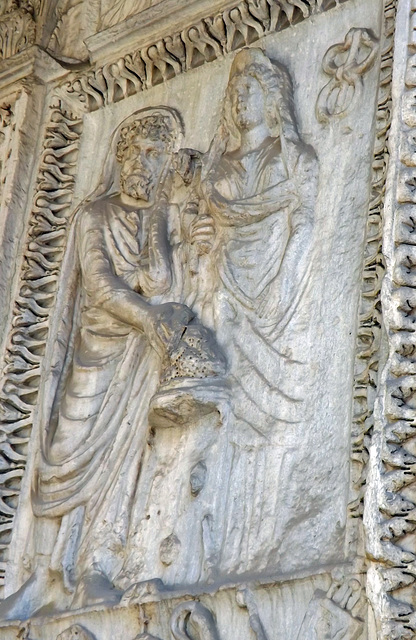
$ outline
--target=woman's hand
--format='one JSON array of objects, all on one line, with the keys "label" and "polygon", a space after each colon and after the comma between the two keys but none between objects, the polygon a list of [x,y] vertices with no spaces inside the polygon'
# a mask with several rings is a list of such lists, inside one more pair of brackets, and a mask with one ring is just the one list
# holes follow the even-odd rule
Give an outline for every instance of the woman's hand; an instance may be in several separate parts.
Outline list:
[{"label": "woman's hand", "polygon": [[196,245],[199,255],[208,254],[212,247],[215,237],[215,224],[213,218],[207,213],[203,213],[199,212],[194,218],[190,224],[189,229],[189,235],[191,243]]},{"label": "woman's hand", "polygon": [[200,171],[202,154],[200,152],[193,149],[183,148],[176,153],[173,158],[173,165],[174,169],[182,179],[185,184],[190,185],[194,177],[199,168]]}]

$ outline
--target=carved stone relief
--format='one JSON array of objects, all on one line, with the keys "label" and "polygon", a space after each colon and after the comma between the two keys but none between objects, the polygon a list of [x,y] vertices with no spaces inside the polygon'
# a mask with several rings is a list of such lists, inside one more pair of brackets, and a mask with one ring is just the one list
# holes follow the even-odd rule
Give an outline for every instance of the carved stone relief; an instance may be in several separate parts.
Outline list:
[{"label": "carved stone relief", "polygon": [[86,108],[90,111],[123,99],[137,92],[148,89],[192,68],[196,67],[249,44],[268,34],[273,33],[301,20],[316,12],[324,11],[331,6],[331,2],[327,3],[317,0],[288,0],[284,2],[277,2],[273,0],[243,0],[233,7],[188,26],[180,31],[157,41],[88,73],[79,76],[65,87],[68,94],[86,103]]},{"label": "carved stone relief", "polygon": [[[333,2],[320,0],[286,0],[282,2],[275,0],[243,0],[236,4],[227,2],[225,11],[209,16],[194,25],[190,25],[182,31],[142,50],[139,65],[155,64],[162,74],[162,81],[181,71],[214,59],[224,52],[228,52],[255,41],[264,35],[286,27],[306,18],[315,13],[331,8]],[[80,0],[61,0],[51,8],[50,20],[56,23],[50,35],[48,49],[60,59],[71,61],[88,59],[88,51],[84,40],[96,33],[110,28],[156,5],[161,4],[162,0],[115,0],[93,0],[87,4]],[[128,80],[128,73],[123,72],[124,78]],[[119,74],[114,69],[116,78]]]},{"label": "carved stone relief", "polygon": [[[36,471],[33,508],[38,520],[34,537],[41,546],[35,552],[34,572],[17,601],[11,599],[7,617],[27,615],[29,598],[33,612],[43,604],[51,569],[61,572],[65,590],[74,593],[75,602],[88,603],[97,581],[108,581],[110,599],[118,597],[111,584],[125,590],[132,582],[157,577],[146,572],[153,556],[142,558],[148,532],[141,501],[146,495],[148,510],[155,496],[143,489],[153,476],[152,463],[143,449],[148,427],[188,426],[215,412],[230,430],[246,432],[252,450],[247,457],[243,451],[223,463],[233,478],[242,465],[254,465],[274,420],[298,422],[304,398],[293,398],[285,387],[275,391],[272,380],[279,374],[271,368],[267,378],[249,353],[258,351],[295,375],[297,367],[305,373],[305,365],[283,354],[276,361],[278,339],[286,324],[298,314],[297,308],[308,281],[312,217],[317,173],[315,155],[302,144],[292,112],[291,80],[285,68],[272,64],[259,49],[240,52],[231,69],[222,122],[206,156],[182,150],[178,167],[194,162],[194,175],[189,184],[191,201],[185,201],[181,227],[190,242],[179,242],[169,262],[167,226],[172,179],[169,158],[181,133],[179,117],[164,107],[129,116],[116,133],[113,152],[97,190],[88,197],[75,216],[62,268],[67,288],[55,306],[58,327],[48,337],[54,350],[46,354],[51,369],[39,400],[42,456]],[[218,572],[226,557],[235,572],[245,552],[225,536],[230,516],[243,533],[245,524],[236,514],[243,508],[245,494],[231,492],[235,511],[207,513],[202,518],[202,575]],[[182,541],[174,530],[159,542],[159,559],[175,571]],[[261,289],[251,287],[249,255],[262,242],[265,258]],[[247,227],[259,235],[245,248],[229,253]],[[250,392],[239,373],[245,360],[258,381]],[[140,501],[132,507],[118,502],[138,482]],[[218,296],[207,306],[201,263]],[[254,183],[242,183],[234,157],[255,177]],[[249,569],[260,550],[253,537],[244,566]],[[286,237],[277,265],[273,270],[276,237]],[[276,391],[285,399],[276,418],[271,407]],[[144,205],[142,220],[128,211],[137,202]],[[106,526],[114,509],[118,510],[117,531]],[[125,329],[126,325],[145,333],[146,343]],[[242,322],[245,326],[245,348],[237,341]],[[105,463],[112,472],[103,485],[101,479]],[[240,261],[247,262],[248,273],[235,271]],[[129,471],[124,471],[122,461],[129,450]],[[97,390],[95,396],[82,393],[85,386]],[[271,240],[268,250],[263,237],[266,227]],[[257,131],[254,138],[244,136],[246,128]],[[113,545],[120,545],[120,552],[111,558]],[[254,501],[264,502],[266,498],[262,491]],[[267,207],[258,208],[267,192]],[[255,311],[260,299],[263,309],[260,315]],[[267,301],[280,298],[279,308]],[[54,518],[63,518],[58,532]],[[197,313],[210,330],[193,317]],[[95,355],[104,348],[102,362]],[[264,161],[275,156],[275,166]],[[121,421],[113,418],[117,406]],[[200,207],[196,220],[191,210]],[[143,299],[159,301],[150,306]]]},{"label": "carved stone relief", "polygon": [[[0,585],[3,586],[4,564],[13,525],[13,518],[19,498],[20,483],[24,473],[31,424],[19,419],[14,392],[16,388],[27,398],[31,394],[28,390],[39,377],[32,376],[19,357],[30,343],[39,358],[39,343],[46,337],[44,318],[43,323],[35,327],[32,322],[28,322],[30,315],[22,322],[10,328],[14,335],[12,344],[6,338],[3,331],[13,316],[13,306],[18,312],[17,293],[13,279],[18,270],[16,262],[21,262],[23,246],[28,246],[25,236],[28,215],[27,208],[32,192],[27,187],[27,178],[30,174],[30,166],[33,142],[38,140],[40,128],[38,105],[39,92],[35,89],[30,97],[24,87],[19,87],[19,92],[10,103],[3,103],[1,110],[0,153],[0,201],[1,205],[0,234],[2,241],[2,267],[0,277],[0,290],[3,303],[0,317],[2,358],[8,348],[7,360],[3,361],[1,376],[1,385],[3,392],[0,402],[2,406],[0,422],[1,444],[0,472],[2,485],[0,546]],[[28,301],[18,310],[28,312],[28,304],[34,309],[35,302],[32,298],[33,276],[29,275],[27,288],[22,281],[18,292],[23,292]],[[10,390],[10,404],[5,405],[6,388]],[[36,368],[33,361],[26,364],[31,368]],[[45,247],[41,246],[37,248],[42,252]],[[24,380],[27,385],[24,389]]]},{"label": "carved stone relief", "polygon": [[127,18],[159,3],[161,0],[119,0],[113,1],[105,0],[101,0],[100,5],[100,19],[99,28],[104,29],[108,28],[123,21]]},{"label": "carved stone relief", "polygon": [[264,628],[259,611],[259,609],[254,595],[252,591],[249,587],[245,586],[237,590],[236,597],[237,604],[242,608],[246,609],[249,617],[249,624],[251,629],[254,633],[256,640],[268,640],[269,637]]},{"label": "carved stone relief", "polygon": [[343,43],[333,45],[325,54],[322,65],[324,71],[327,75],[332,76],[330,81],[325,85],[319,94],[316,106],[317,119],[325,123],[333,117],[342,117],[359,100],[362,77],[373,65],[377,54],[377,41],[367,29],[352,28],[347,34]]},{"label": "carved stone relief", "polygon": [[[34,574],[27,584],[28,591],[7,614],[16,617],[27,613],[28,599],[36,611],[43,603],[51,570],[61,573],[64,587],[77,602],[87,603],[96,597],[92,592],[109,581],[109,599],[118,597],[110,585],[118,573],[123,574],[121,549],[114,557],[114,545],[129,545],[130,511],[137,511],[129,489],[136,485],[149,423],[164,427],[173,425],[179,420],[186,424],[215,410],[224,381],[225,361],[214,339],[183,304],[171,302],[171,269],[168,256],[166,223],[168,210],[170,158],[180,131],[180,123],[175,113],[165,108],[140,111],[123,123],[115,138],[115,146],[104,181],[95,193],[88,197],[75,216],[66,250],[62,274],[66,282],[66,292],[54,307],[58,325],[50,337],[57,350],[46,355],[52,367],[40,400],[40,422],[47,426],[41,437],[42,456],[35,478],[33,509],[38,518],[34,538],[41,545],[35,551]],[[165,542],[162,560],[168,565],[176,543],[173,536]],[[108,527],[114,509],[119,512],[116,530]],[[131,208],[143,202],[143,214],[139,217]],[[144,302],[156,296],[160,304]],[[56,518],[63,518],[57,531]],[[84,384],[91,390],[85,397]],[[166,292],[169,302],[161,303]],[[161,367],[160,384],[156,374]],[[102,473],[105,464],[109,475]],[[96,355],[103,350],[101,361]]]},{"label": "carved stone relief", "polygon": [[60,59],[69,61],[84,60],[88,59],[88,50],[84,41],[94,34],[124,21],[128,18],[145,10],[156,4],[161,0],[90,0],[87,4],[81,0],[60,0],[54,4],[49,6],[48,22],[53,22],[54,26],[48,38],[48,50]]},{"label": "carved stone relief", "polygon": [[13,56],[34,43],[35,39],[35,28],[34,11],[37,7],[37,3],[30,0],[5,0],[0,9],[0,60]]},{"label": "carved stone relief", "polygon": [[363,600],[362,586],[357,578],[353,577],[339,583],[334,581],[327,593],[319,590],[315,592],[314,597],[310,602],[299,631],[298,640],[319,640],[323,638],[328,638],[340,640],[357,640],[362,637],[363,626],[362,625],[366,604]]},{"label": "carved stone relief", "polygon": [[190,639],[201,640],[220,640],[214,619],[210,611],[198,602],[193,601],[182,603],[176,607],[172,614],[171,621],[171,628],[172,636],[177,640],[186,640]]},{"label": "carved stone relief", "polygon": [[49,5],[49,12],[47,24],[53,21],[54,27],[49,36],[47,46],[48,51],[55,57],[61,60],[69,62],[74,62],[78,60],[86,60],[88,57],[88,51],[85,45],[84,40],[96,31],[99,15],[99,0],[93,0],[89,3],[85,3],[80,0],[61,0],[56,3]]},{"label": "carved stone relief", "polygon": [[416,626],[416,617],[412,594],[414,579],[414,517],[415,509],[414,486],[415,477],[413,377],[414,358],[413,293],[413,257],[414,202],[413,184],[415,169],[413,142],[414,118],[414,29],[413,24],[415,9],[409,5],[408,11],[402,14],[401,30],[408,35],[408,40],[399,44],[397,71],[403,89],[392,139],[396,143],[390,167],[391,181],[386,201],[387,214],[385,222],[386,252],[390,257],[382,296],[384,321],[389,343],[389,354],[379,387],[375,429],[370,452],[368,481],[370,489],[367,493],[364,518],[367,536],[367,551],[370,561],[368,576],[368,595],[374,610],[378,637],[384,640],[414,638]]},{"label": "carved stone relief", "polygon": [[[366,456],[378,355],[379,284],[383,269],[380,256],[381,179],[389,124],[388,90],[393,2],[387,4],[385,40],[376,29],[356,28],[339,47],[343,60],[329,43],[341,41],[345,30],[326,42],[326,58],[333,77],[323,90],[315,80],[301,99],[299,64],[270,40],[266,51],[252,47],[225,59],[220,85],[212,85],[218,117],[207,123],[206,144],[198,144],[187,107],[157,87],[274,31],[330,7],[330,3],[242,3],[97,68],[73,72],[53,93],[47,126],[0,395],[5,441],[3,556],[5,560],[21,482],[25,482],[20,520],[31,524],[13,543],[8,597],[0,606],[2,620],[38,616],[39,609],[84,612],[95,607],[138,607],[151,602],[155,618],[164,607],[172,612],[170,626],[146,623],[136,639],[231,640],[219,606],[193,600],[201,585],[224,585],[235,580],[234,605],[250,637],[265,640],[275,637],[264,597],[244,579],[269,577],[275,587],[286,571],[300,590],[295,573],[358,558],[350,577],[335,586],[319,585],[302,598],[301,615],[289,632],[278,629],[279,638],[363,638],[362,539],[350,522],[348,536],[355,542],[344,555],[350,414],[339,401],[351,390],[355,314],[366,212],[366,167],[372,150],[371,121],[355,122],[364,105],[375,102],[379,54],[383,55],[382,88],[378,94],[377,133],[360,333],[355,393],[358,401],[352,453],[354,468],[348,518],[361,516]],[[88,190],[83,183],[82,131],[104,123],[101,148]],[[359,195],[329,187],[328,148],[340,144],[340,180],[349,175]],[[100,638],[83,619],[52,638]],[[354,140],[362,140],[362,164],[356,168],[348,155],[347,130]],[[172,607],[176,589],[184,587],[185,601]],[[323,263],[339,278],[321,279]],[[333,139],[323,132],[330,117],[334,122]],[[26,444],[32,437],[26,476]],[[348,241],[353,248],[346,258],[342,249]],[[331,352],[331,365],[322,355]]]},{"label": "carved stone relief", "polygon": [[88,59],[88,50],[85,44],[86,39],[96,33],[122,22],[131,16],[141,12],[159,2],[155,0],[92,0],[86,3],[81,0],[59,0],[50,10],[49,20],[56,23],[49,37],[47,48],[52,54],[62,60],[73,61]]},{"label": "carved stone relief", "polygon": [[10,157],[11,150],[10,148],[12,136],[15,128],[14,119],[14,114],[11,105],[4,105],[0,107],[0,204],[2,200],[4,184],[6,179],[6,171],[5,171],[7,162]]},{"label": "carved stone relief", "polygon": [[91,633],[86,629],[80,625],[75,624],[59,634],[56,638],[56,640],[96,640],[92,633]]},{"label": "carved stone relief", "polygon": [[2,468],[3,520],[1,527],[1,554],[6,551],[11,532],[16,505],[14,496],[18,495],[26,457],[22,451],[30,436],[37,393],[34,383],[40,380],[40,369],[48,328],[48,311],[53,307],[60,264],[65,243],[65,228],[71,203],[76,155],[81,121],[65,116],[55,105],[50,112],[50,121],[45,138],[39,179],[33,205],[33,216],[30,224],[23,268],[23,276],[18,297],[15,305],[12,330],[5,358],[6,365],[2,377],[2,391],[0,395],[2,435],[5,440],[4,463]]}]

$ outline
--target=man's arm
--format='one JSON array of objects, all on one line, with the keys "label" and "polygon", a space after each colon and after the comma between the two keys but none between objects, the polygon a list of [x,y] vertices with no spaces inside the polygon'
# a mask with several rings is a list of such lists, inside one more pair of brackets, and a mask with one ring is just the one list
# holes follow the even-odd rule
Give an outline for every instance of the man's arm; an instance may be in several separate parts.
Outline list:
[{"label": "man's arm", "polygon": [[171,264],[171,253],[168,238],[168,219],[169,205],[166,197],[162,197],[153,210],[150,218],[148,235],[149,263],[147,268],[143,269],[138,278],[141,288],[148,297],[165,293],[169,290],[172,281]]},{"label": "man's arm", "polygon": [[119,320],[141,331],[145,331],[148,323],[151,318],[151,306],[137,293],[131,289],[119,278],[115,274],[107,251],[104,234],[104,217],[101,211],[96,206],[94,210],[86,209],[81,213],[77,223],[77,243],[81,268],[83,288],[94,305],[105,310]]},{"label": "man's arm", "polygon": [[182,331],[194,316],[190,309],[184,305],[173,303],[168,303],[160,305],[151,305],[141,296],[133,290],[120,278],[115,275],[107,249],[105,241],[105,225],[103,212],[96,206],[93,210],[85,209],[78,220],[77,235],[77,244],[79,253],[82,276],[83,287],[95,307],[101,308],[118,320],[146,334],[153,347],[162,355],[166,344],[169,340],[172,333]]}]

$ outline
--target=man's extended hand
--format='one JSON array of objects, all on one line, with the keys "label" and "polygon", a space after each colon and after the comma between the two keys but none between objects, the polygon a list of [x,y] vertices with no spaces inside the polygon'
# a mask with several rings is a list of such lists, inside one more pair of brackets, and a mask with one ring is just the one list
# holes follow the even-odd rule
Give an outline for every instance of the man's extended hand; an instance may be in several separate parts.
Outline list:
[{"label": "man's extended hand", "polygon": [[185,305],[173,302],[169,302],[159,305],[151,306],[149,311],[150,327],[150,332],[149,339],[152,345],[162,357],[166,355],[166,353],[175,348],[182,335],[184,330],[195,316],[191,309]]}]

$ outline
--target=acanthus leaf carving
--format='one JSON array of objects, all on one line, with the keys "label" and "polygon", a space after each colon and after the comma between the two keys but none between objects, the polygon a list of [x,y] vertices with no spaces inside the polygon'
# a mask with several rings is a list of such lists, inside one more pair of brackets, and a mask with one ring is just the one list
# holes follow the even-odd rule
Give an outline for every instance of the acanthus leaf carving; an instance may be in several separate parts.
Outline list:
[{"label": "acanthus leaf carving", "polygon": [[36,26],[34,18],[35,7],[35,3],[30,0],[17,0],[11,3],[6,3],[0,14],[0,60],[12,57],[35,42],[35,36]]},{"label": "acanthus leaf carving", "polygon": [[354,411],[351,448],[352,464],[351,493],[349,512],[356,521],[354,536],[357,545],[357,527],[361,527],[370,437],[374,424],[374,404],[378,377],[379,357],[381,338],[381,285],[385,270],[382,248],[382,237],[384,206],[384,194],[389,152],[387,146],[388,136],[391,123],[391,85],[395,15],[395,0],[392,0],[385,8],[385,24],[381,55],[382,63],[382,76],[380,81],[376,117],[376,137],[373,156],[371,190],[363,270],[363,288],[361,297],[355,371]]}]

